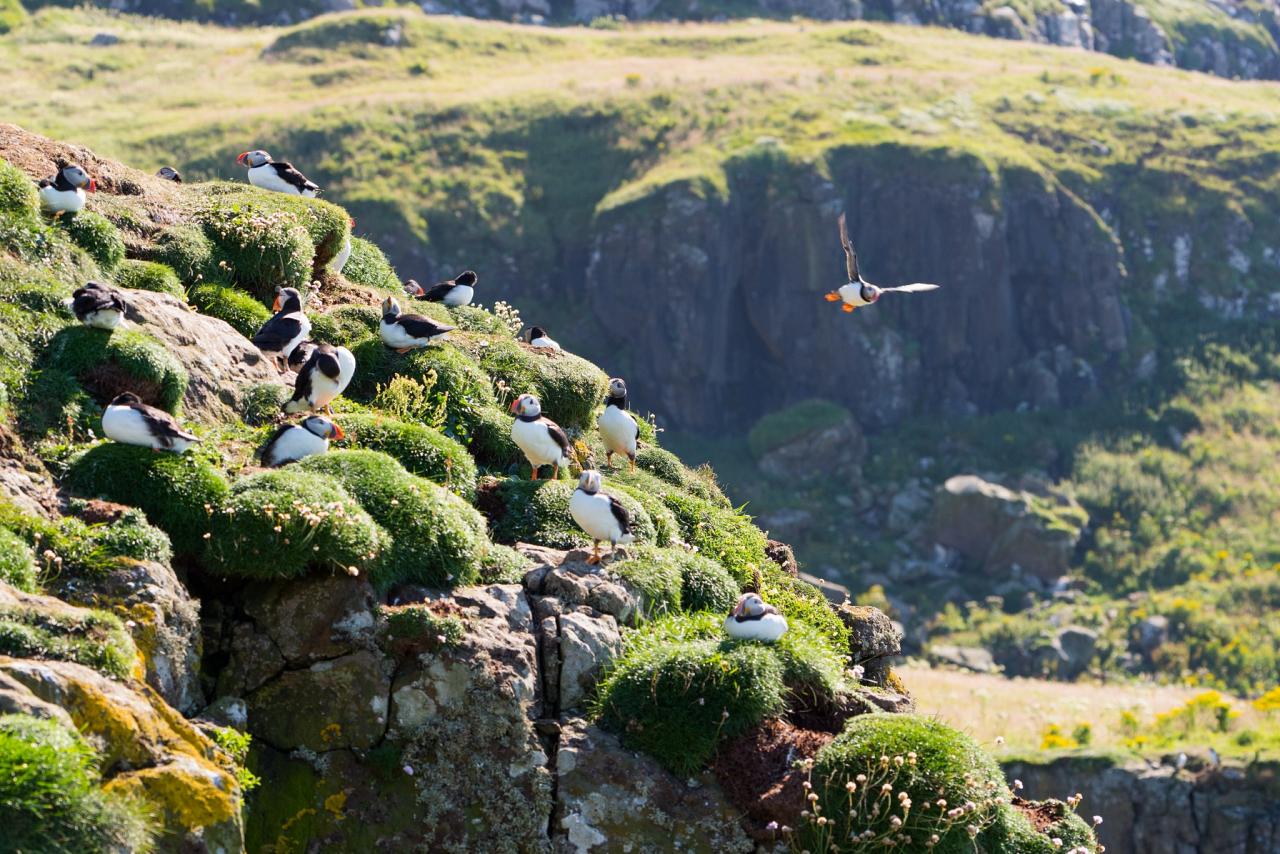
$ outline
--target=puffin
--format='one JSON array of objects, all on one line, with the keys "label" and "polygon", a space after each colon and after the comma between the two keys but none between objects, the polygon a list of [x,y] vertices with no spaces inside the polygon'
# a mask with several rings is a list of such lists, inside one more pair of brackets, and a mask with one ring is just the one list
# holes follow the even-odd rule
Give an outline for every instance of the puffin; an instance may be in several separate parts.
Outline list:
[{"label": "puffin", "polygon": [[469,305],[473,299],[475,286],[479,278],[474,271],[466,270],[453,279],[435,284],[429,289],[424,288],[414,280],[408,280],[402,285],[409,295],[423,299],[429,302],[440,302],[449,307],[456,307]]},{"label": "puffin", "polygon": [[788,629],[786,618],[774,607],[765,603],[757,593],[747,593],[742,595],[724,622],[725,632],[732,638],[742,640],[756,640],[771,643],[780,639]]},{"label": "puffin", "polygon": [[274,161],[269,153],[263,150],[254,150],[242,153],[237,158],[238,163],[248,168],[248,180],[253,186],[272,191],[312,198],[316,197],[321,188],[286,161]]},{"label": "puffin", "polygon": [[939,285],[928,283],[915,283],[892,287],[881,287],[867,281],[861,277],[857,255],[848,235],[846,217],[843,212],[838,219],[840,239],[846,258],[848,282],[836,291],[829,292],[824,298],[829,302],[844,302],[841,307],[844,312],[852,312],[856,308],[873,304],[885,293],[891,292],[914,293],[926,292],[938,289]]},{"label": "puffin", "polygon": [[532,468],[531,479],[537,481],[539,468],[544,465],[553,465],[553,480],[558,478],[559,468],[569,464],[570,444],[566,433],[558,424],[541,415],[540,401],[532,394],[523,394],[512,403],[511,410],[516,416],[511,429],[511,437],[527,458]]},{"label": "puffin", "polygon": [[86,203],[86,192],[96,192],[96,180],[90,177],[81,166],[73,164],[63,164],[52,178],[42,179],[39,183],[39,196],[42,206],[56,218],[68,213],[76,213],[83,209]]},{"label": "puffin", "polygon": [[282,364],[287,366],[289,357],[296,346],[306,338],[311,328],[310,321],[302,310],[303,300],[298,290],[292,287],[277,288],[273,304],[274,314],[252,338],[252,342],[280,368]]},{"label": "puffin", "polygon": [[181,173],[172,166],[163,166],[157,171],[156,176],[166,180],[172,181],[176,183],[183,183]]},{"label": "puffin", "polygon": [[571,497],[569,507],[572,518],[593,539],[593,552],[587,563],[593,565],[601,563],[600,543],[607,540],[611,545],[611,557],[619,551],[626,553],[621,547],[634,541],[631,516],[616,496],[601,491],[601,476],[599,472],[591,469],[582,471],[577,487]]},{"label": "puffin", "polygon": [[[333,272],[341,274],[352,253],[353,249],[351,234],[349,232],[344,240],[344,244],[342,248],[331,261],[329,267]],[[354,218],[349,217],[349,225],[352,230],[356,224]]]},{"label": "puffin", "polygon": [[107,285],[91,281],[73,292],[72,297],[65,302],[79,321],[86,326],[106,330],[113,330],[122,324],[128,305],[121,292]]},{"label": "puffin", "polygon": [[322,343],[317,345],[295,378],[295,389],[291,399],[283,405],[284,412],[292,414],[323,409],[332,416],[331,402],[344,391],[354,376],[356,361],[351,351],[344,347]]},{"label": "puffin", "polygon": [[442,324],[428,317],[417,314],[404,314],[398,301],[393,297],[387,297],[382,304],[383,315],[380,325],[380,334],[385,344],[400,354],[426,346],[448,335],[455,327]]},{"label": "puffin", "polygon": [[264,466],[274,468],[314,455],[327,452],[330,440],[341,440],[346,436],[339,426],[323,416],[313,415],[306,418],[299,424],[281,424],[267,442],[256,453]]},{"label": "puffin", "polygon": [[317,342],[310,340],[304,340],[294,347],[287,358],[287,367],[296,374],[302,369],[318,346]]},{"label": "puffin", "polygon": [[561,351],[561,347],[555,340],[551,338],[542,327],[534,326],[526,334],[526,340],[533,348],[540,349],[545,349],[555,351]]},{"label": "puffin", "polygon": [[622,378],[611,378],[609,382],[609,393],[605,400],[605,409],[596,421],[606,448],[606,463],[612,465],[612,457],[615,453],[625,455],[634,470],[637,450],[638,425],[634,417],[628,410],[627,388]]},{"label": "puffin", "polygon": [[114,398],[107,406],[102,417],[103,433],[110,439],[119,443],[151,448],[155,451],[169,451],[181,453],[200,441],[198,437],[182,429],[176,420],[169,413],[142,403],[139,397],[131,392],[125,392]]}]

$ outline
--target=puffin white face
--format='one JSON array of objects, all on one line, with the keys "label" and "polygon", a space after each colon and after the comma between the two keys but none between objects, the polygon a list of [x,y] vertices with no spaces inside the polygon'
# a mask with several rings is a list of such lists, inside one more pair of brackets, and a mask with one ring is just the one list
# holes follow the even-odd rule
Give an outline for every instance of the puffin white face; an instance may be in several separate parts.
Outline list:
[{"label": "puffin white face", "polygon": [[535,418],[541,415],[540,401],[534,396],[530,394],[523,394],[514,401],[511,407],[511,411],[518,416]]},{"label": "puffin white face", "polygon": [[609,380],[609,391],[611,396],[616,397],[622,397],[626,395],[626,385],[623,379],[619,378],[613,378]]},{"label": "puffin white face", "polygon": [[734,608],[732,612],[732,616],[737,617],[751,617],[758,616],[764,612],[765,605],[761,597],[755,593],[748,593],[741,596]]},{"label": "puffin white face", "polygon": [[382,302],[382,312],[384,317],[391,318],[398,317],[402,312],[401,306],[395,298],[389,296]]},{"label": "puffin white face", "polygon": [[342,440],[346,436],[339,426],[323,416],[310,416],[301,423],[304,428],[318,437],[334,440]]},{"label": "puffin white face", "polygon": [[64,178],[74,187],[92,192],[96,191],[96,182],[80,167],[76,165],[69,165],[64,167],[60,171]]},{"label": "puffin white face", "polygon": [[601,488],[602,482],[600,472],[593,470],[584,470],[581,474],[579,480],[579,489],[590,495],[598,493]]},{"label": "puffin white face", "polygon": [[237,157],[237,162],[249,168],[253,168],[264,165],[271,162],[271,156],[264,150],[254,150],[243,153]]}]

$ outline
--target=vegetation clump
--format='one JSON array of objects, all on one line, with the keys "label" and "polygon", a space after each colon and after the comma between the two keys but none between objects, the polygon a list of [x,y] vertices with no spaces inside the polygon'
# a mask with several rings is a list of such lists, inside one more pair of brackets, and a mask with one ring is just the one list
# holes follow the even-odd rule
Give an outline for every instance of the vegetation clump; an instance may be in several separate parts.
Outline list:
[{"label": "vegetation clump", "polygon": [[592,425],[594,411],[606,394],[608,378],[599,368],[583,359],[568,353],[545,354],[536,352],[509,338],[494,338],[486,341],[478,356],[480,365],[496,383],[502,383],[514,397],[524,393],[532,393],[539,398],[544,413],[566,429],[586,430]]},{"label": "vegetation clump", "polygon": [[62,217],[58,222],[71,238],[74,243],[86,251],[104,272],[111,273],[124,261],[126,250],[122,237],[116,227],[102,215],[89,211],[82,211],[76,214]]},{"label": "vegetation clump", "polygon": [[384,609],[388,638],[392,640],[411,640],[424,639],[431,648],[451,648],[459,646],[465,637],[466,630],[462,619],[454,615],[438,615],[425,605],[409,605]]},{"label": "vegetation clump", "polygon": [[100,611],[68,608],[60,610],[19,603],[15,604],[0,604],[0,654],[14,657],[70,661],[85,665],[117,679],[127,678],[132,670],[137,657],[137,651],[130,636],[117,617]]},{"label": "vegetation clump", "polygon": [[370,241],[357,237],[351,237],[352,252],[341,272],[348,280],[367,287],[385,289],[396,289],[399,285],[399,280],[393,268],[380,248]]},{"label": "vegetation clump", "polygon": [[104,404],[122,391],[132,391],[146,402],[171,412],[176,412],[186,390],[188,379],[187,373],[178,360],[153,338],[140,332],[120,329],[108,331],[81,326],[70,326],[55,335],[45,354],[45,365],[75,377]]},{"label": "vegetation clump", "polygon": [[775,449],[805,436],[848,421],[852,416],[846,408],[826,400],[814,399],[798,403],[785,409],[765,415],[757,422],[748,435],[748,442],[752,454],[758,458]]},{"label": "vegetation clump", "polygon": [[[591,545],[590,539],[573,520],[569,512],[569,501],[577,485],[566,480],[552,481],[531,481],[511,478],[502,480],[496,487],[496,496],[499,506],[493,526],[495,540],[504,543],[528,542],[559,549],[569,549]],[[656,531],[653,522],[641,504],[629,495],[616,491],[616,496],[631,515],[636,543],[655,543]]]},{"label": "vegetation clump", "polygon": [[186,298],[185,290],[173,269],[167,265],[157,262],[128,259],[122,262],[116,270],[114,277],[117,285],[124,288],[150,291],[169,294],[184,302]]},{"label": "vegetation clump", "polygon": [[474,498],[477,476],[475,463],[462,445],[428,426],[373,414],[342,415],[338,420],[346,434],[348,447],[383,452],[394,458],[411,473],[428,479],[467,499]]},{"label": "vegetation clump", "polygon": [[214,282],[207,282],[193,287],[189,294],[190,303],[204,314],[223,320],[247,338],[252,338],[266,321],[272,316],[272,312],[256,298],[231,286]]},{"label": "vegetation clump", "polygon": [[7,528],[0,528],[0,581],[26,592],[34,592],[37,584],[37,569],[34,552],[22,538]]}]

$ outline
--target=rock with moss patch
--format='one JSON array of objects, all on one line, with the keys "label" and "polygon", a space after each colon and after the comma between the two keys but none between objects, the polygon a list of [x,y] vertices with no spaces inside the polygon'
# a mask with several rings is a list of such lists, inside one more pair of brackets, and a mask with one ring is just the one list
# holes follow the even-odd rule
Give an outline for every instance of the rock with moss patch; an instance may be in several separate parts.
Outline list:
[{"label": "rock with moss patch", "polygon": [[837,473],[848,478],[859,479],[867,445],[861,430],[848,409],[827,401],[813,400],[800,403],[784,410],[766,415],[753,427],[749,437],[750,446],[761,472],[774,478],[809,480]]},{"label": "rock with moss patch", "polygon": [[116,284],[123,288],[169,294],[179,300],[185,300],[186,292],[173,269],[167,265],[157,262],[134,260],[130,259],[122,262],[116,270],[114,276]]},{"label": "rock with moss patch", "polygon": [[123,679],[134,673],[138,667],[137,650],[119,618],[101,611],[73,606],[53,597],[23,592],[9,585],[0,583],[0,654],[14,657],[74,662],[91,667],[112,678]]},{"label": "rock with moss patch", "polygon": [[893,658],[901,653],[901,633],[888,616],[877,608],[846,603],[835,608],[839,618],[849,630],[849,649],[852,663],[864,667],[864,679],[877,685],[884,686]]},{"label": "rock with moss patch", "polygon": [[188,376],[180,361],[160,341],[148,334],[133,330],[108,331],[73,325],[58,333],[51,341],[45,354],[45,365],[72,374],[101,404],[105,404],[121,392],[132,391],[146,403],[174,413],[182,401],[188,385]]},{"label": "rock with moss patch", "polygon": [[250,733],[276,748],[283,750],[303,748],[318,752],[343,748],[370,749],[380,740],[387,726],[387,699],[391,683],[391,672],[381,655],[367,651],[360,651],[334,659],[318,661],[304,668],[286,671],[246,697]]}]

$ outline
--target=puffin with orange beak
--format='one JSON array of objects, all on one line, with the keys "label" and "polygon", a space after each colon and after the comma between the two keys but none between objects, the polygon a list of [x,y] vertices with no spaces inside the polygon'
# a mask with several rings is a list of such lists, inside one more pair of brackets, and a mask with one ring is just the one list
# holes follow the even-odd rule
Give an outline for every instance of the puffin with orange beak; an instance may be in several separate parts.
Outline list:
[{"label": "puffin with orange beak", "polygon": [[274,315],[262,326],[252,339],[252,343],[260,349],[283,372],[287,369],[288,359],[293,350],[308,336],[312,325],[303,311],[303,300],[297,288],[276,288],[276,294],[273,304]]},{"label": "puffin with orange beak", "polygon": [[531,394],[523,394],[512,403],[511,410],[516,417],[511,430],[512,439],[525,455],[531,466],[531,479],[537,481],[540,466],[553,465],[553,480],[558,478],[559,468],[568,466],[571,452],[568,436],[559,425],[542,415],[540,400]]},{"label": "puffin with orange beak", "polygon": [[287,161],[275,161],[266,150],[254,150],[242,153],[237,158],[237,163],[248,168],[248,180],[252,185],[266,190],[307,197],[316,197],[320,191],[320,187],[310,180]]},{"label": "puffin with orange beak", "polygon": [[892,287],[883,287],[870,283],[861,277],[857,254],[848,235],[846,217],[843,212],[838,220],[841,243],[845,253],[848,282],[836,291],[829,292],[824,298],[829,302],[842,302],[842,310],[847,313],[853,312],[857,307],[873,305],[884,293],[894,292],[909,293],[927,292],[938,289],[939,285],[928,283],[915,283]]},{"label": "puffin with orange beak", "polygon": [[447,336],[455,327],[440,323],[423,315],[411,313],[403,313],[400,303],[393,297],[387,297],[382,304],[382,318],[379,328],[380,335],[384,343],[398,353],[406,353],[413,349],[424,347]]},{"label": "puffin with orange beak", "polygon": [[741,596],[724,623],[724,629],[731,638],[742,640],[756,640],[771,643],[781,638],[788,629],[786,618],[774,607],[765,603],[757,593],[746,593]]},{"label": "puffin with orange beak", "polygon": [[315,455],[325,453],[328,449],[330,440],[341,440],[346,437],[340,426],[322,416],[314,415],[304,419],[299,425],[287,424],[281,425],[257,454],[265,467],[279,467]]},{"label": "puffin with orange beak", "polygon": [[580,475],[578,487],[571,496],[569,507],[572,518],[593,539],[593,552],[587,563],[593,565],[601,562],[600,543],[607,540],[611,545],[611,558],[620,551],[625,555],[625,545],[634,541],[633,522],[629,513],[617,497],[603,491],[600,472],[593,470],[585,470]]},{"label": "puffin with orange beak", "polygon": [[74,214],[83,209],[87,201],[86,192],[96,192],[96,180],[90,177],[82,167],[74,164],[60,164],[58,171],[53,177],[44,179],[39,182],[39,197],[43,208],[57,218],[69,213]]}]

